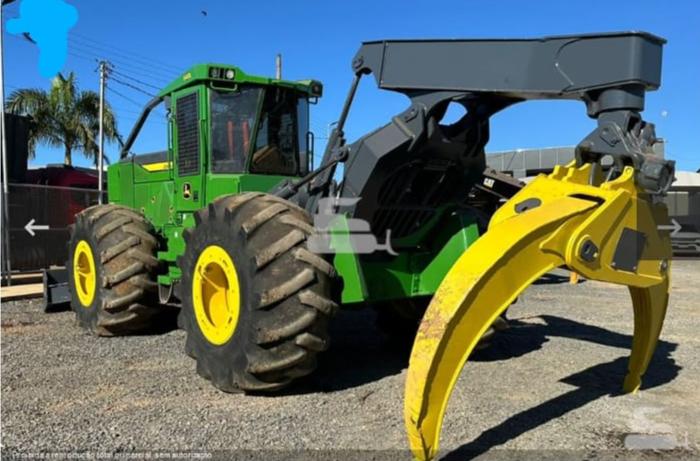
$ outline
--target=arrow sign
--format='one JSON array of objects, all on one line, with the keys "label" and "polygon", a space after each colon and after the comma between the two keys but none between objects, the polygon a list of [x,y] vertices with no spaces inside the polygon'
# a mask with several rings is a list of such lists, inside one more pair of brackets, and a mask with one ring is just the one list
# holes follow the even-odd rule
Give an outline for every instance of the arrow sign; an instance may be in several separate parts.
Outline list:
[{"label": "arrow sign", "polygon": [[35,236],[35,230],[47,230],[49,229],[49,225],[35,225],[35,220],[33,217],[24,227],[24,228],[32,237]]},{"label": "arrow sign", "polygon": [[671,231],[670,236],[673,237],[680,231],[682,227],[676,220],[672,218],[671,221],[671,225],[659,225],[658,224],[657,229],[662,230],[669,230]]}]

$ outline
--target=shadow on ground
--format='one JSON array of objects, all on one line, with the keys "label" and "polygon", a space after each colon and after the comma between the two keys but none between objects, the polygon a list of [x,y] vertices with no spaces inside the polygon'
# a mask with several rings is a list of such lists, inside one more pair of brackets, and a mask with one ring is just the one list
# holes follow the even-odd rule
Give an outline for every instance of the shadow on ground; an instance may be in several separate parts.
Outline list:
[{"label": "shadow on ground", "polygon": [[[177,317],[180,310],[178,306],[171,304],[162,305],[162,310],[151,323],[151,327],[146,330],[134,334],[131,336],[148,336],[165,334],[178,329],[177,321]],[[59,303],[44,308],[44,312],[48,314],[53,314],[71,311],[70,303]]]},{"label": "shadow on ground", "polygon": [[[332,341],[330,350],[320,356],[318,369],[309,377],[288,389],[285,394],[292,394],[337,391],[356,387],[399,373],[407,367],[411,346],[411,340],[400,344],[389,340],[375,325],[375,313],[370,308],[362,311],[342,311],[334,320],[331,335]],[[510,360],[541,349],[550,337],[564,337],[629,350],[632,342],[632,336],[555,316],[544,315],[537,317],[539,323],[531,323],[521,320],[509,320],[510,328],[497,334],[488,348],[474,352],[469,360],[483,362]],[[563,380],[580,388],[569,397],[563,395],[551,404],[522,416],[529,421],[539,421],[537,425],[557,416],[559,411],[568,412],[601,396],[618,394],[627,368],[627,357],[590,368]],[[654,357],[645,376],[643,388],[652,387],[667,383],[676,377],[680,368],[670,356],[678,344],[659,340]],[[476,445],[481,446],[500,439],[493,434],[487,439],[480,439]],[[528,426],[517,420],[504,423],[509,428]],[[473,451],[475,447],[470,445],[465,449]],[[497,434],[504,434],[499,428]]]},{"label": "shadow on ground", "polygon": [[330,332],[331,344],[330,349],[319,356],[318,369],[311,375],[289,388],[284,394],[314,393],[319,392],[330,392],[357,387],[401,372],[407,365],[411,346],[410,341],[399,344],[389,339],[376,325],[376,314],[373,308],[358,310],[341,310],[332,321]]},{"label": "shadow on ground", "polygon": [[[628,360],[625,356],[612,361],[596,365],[563,379],[562,382],[575,386],[573,390],[546,401],[534,407],[512,416],[498,425],[482,432],[480,436],[446,455],[440,459],[452,461],[470,459],[480,455],[495,447],[503,444],[539,426],[604,396],[621,396],[621,386],[627,370]],[[474,360],[500,360],[520,356],[538,349],[552,336],[566,337],[618,348],[630,348],[632,340],[631,336],[613,332],[603,328],[584,324],[554,316],[540,316],[544,323],[535,325],[514,321],[511,329],[501,335],[491,349],[482,351]],[[681,368],[671,356],[678,344],[660,340],[649,367],[643,378],[642,389],[648,389],[668,383],[676,378]]]},{"label": "shadow on ground", "polygon": [[[351,388],[401,372],[407,365],[410,352],[410,343],[401,347],[391,346],[373,324],[374,313],[370,310],[358,312],[345,312],[339,316],[331,336],[334,340],[333,346],[322,358],[317,372],[308,379],[290,389],[288,393],[327,392]],[[480,455],[552,420],[604,396],[619,396],[628,363],[628,357],[621,357],[612,361],[599,364],[561,380],[576,388],[515,415],[487,430],[474,440],[445,455],[442,459],[452,461],[470,459]],[[489,348],[475,352],[469,360],[475,361],[496,361],[513,359],[538,350],[552,337],[564,337],[627,350],[631,347],[632,336],[556,316],[545,315],[536,317],[540,323],[530,323],[520,320],[511,320],[509,329],[498,334]],[[671,356],[677,347],[676,343],[660,340],[643,382],[642,389],[653,388],[670,382],[676,378],[681,368]]]}]

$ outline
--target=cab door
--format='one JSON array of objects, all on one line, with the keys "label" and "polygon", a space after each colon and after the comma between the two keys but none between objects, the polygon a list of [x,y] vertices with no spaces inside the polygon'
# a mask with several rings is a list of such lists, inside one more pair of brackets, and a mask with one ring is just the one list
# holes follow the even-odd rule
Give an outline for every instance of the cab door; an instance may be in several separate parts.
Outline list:
[{"label": "cab door", "polygon": [[192,211],[200,209],[204,206],[205,191],[204,174],[206,166],[206,153],[204,122],[204,99],[203,88],[198,87],[193,89],[188,89],[176,94],[174,98],[174,112],[175,116],[174,131],[175,176],[174,185],[175,206],[178,211]]}]

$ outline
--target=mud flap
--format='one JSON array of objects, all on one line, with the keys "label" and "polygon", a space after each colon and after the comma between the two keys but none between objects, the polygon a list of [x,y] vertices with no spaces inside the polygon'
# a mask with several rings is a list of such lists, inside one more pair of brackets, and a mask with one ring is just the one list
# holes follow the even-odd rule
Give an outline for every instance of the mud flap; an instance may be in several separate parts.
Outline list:
[{"label": "mud flap", "polygon": [[635,317],[634,336],[628,373],[623,386],[626,392],[637,391],[657,343],[668,302],[670,242],[667,232],[658,231],[656,225],[667,221],[665,206],[651,203],[649,197],[638,191],[634,183],[634,169],[626,168],[618,179],[597,186],[589,185],[591,165],[557,167],[551,175],[538,177],[499,209],[492,219],[487,232],[459,258],[443,280],[424,316],[412,350],[406,383],[404,412],[406,428],[412,453],[419,460],[432,459],[437,453],[441,426],[451,392],[462,368],[483,333],[520,293],[541,276],[555,267],[566,266],[590,279],[628,285],[632,297]]}]

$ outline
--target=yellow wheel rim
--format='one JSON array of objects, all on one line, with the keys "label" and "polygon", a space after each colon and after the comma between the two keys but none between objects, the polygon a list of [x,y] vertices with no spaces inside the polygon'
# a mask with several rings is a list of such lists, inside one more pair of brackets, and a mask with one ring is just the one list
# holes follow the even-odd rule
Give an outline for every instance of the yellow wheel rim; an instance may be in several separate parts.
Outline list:
[{"label": "yellow wheel rim", "polygon": [[210,344],[219,345],[225,344],[234,334],[240,313],[240,288],[236,270],[232,259],[224,249],[216,245],[211,245],[204,249],[198,259],[194,269],[192,293],[194,312],[200,330]]},{"label": "yellow wheel rim", "polygon": [[94,258],[92,250],[89,244],[85,240],[81,240],[77,245],[74,252],[73,267],[74,284],[79,301],[84,308],[88,308],[92,305],[96,291],[96,272]]}]

